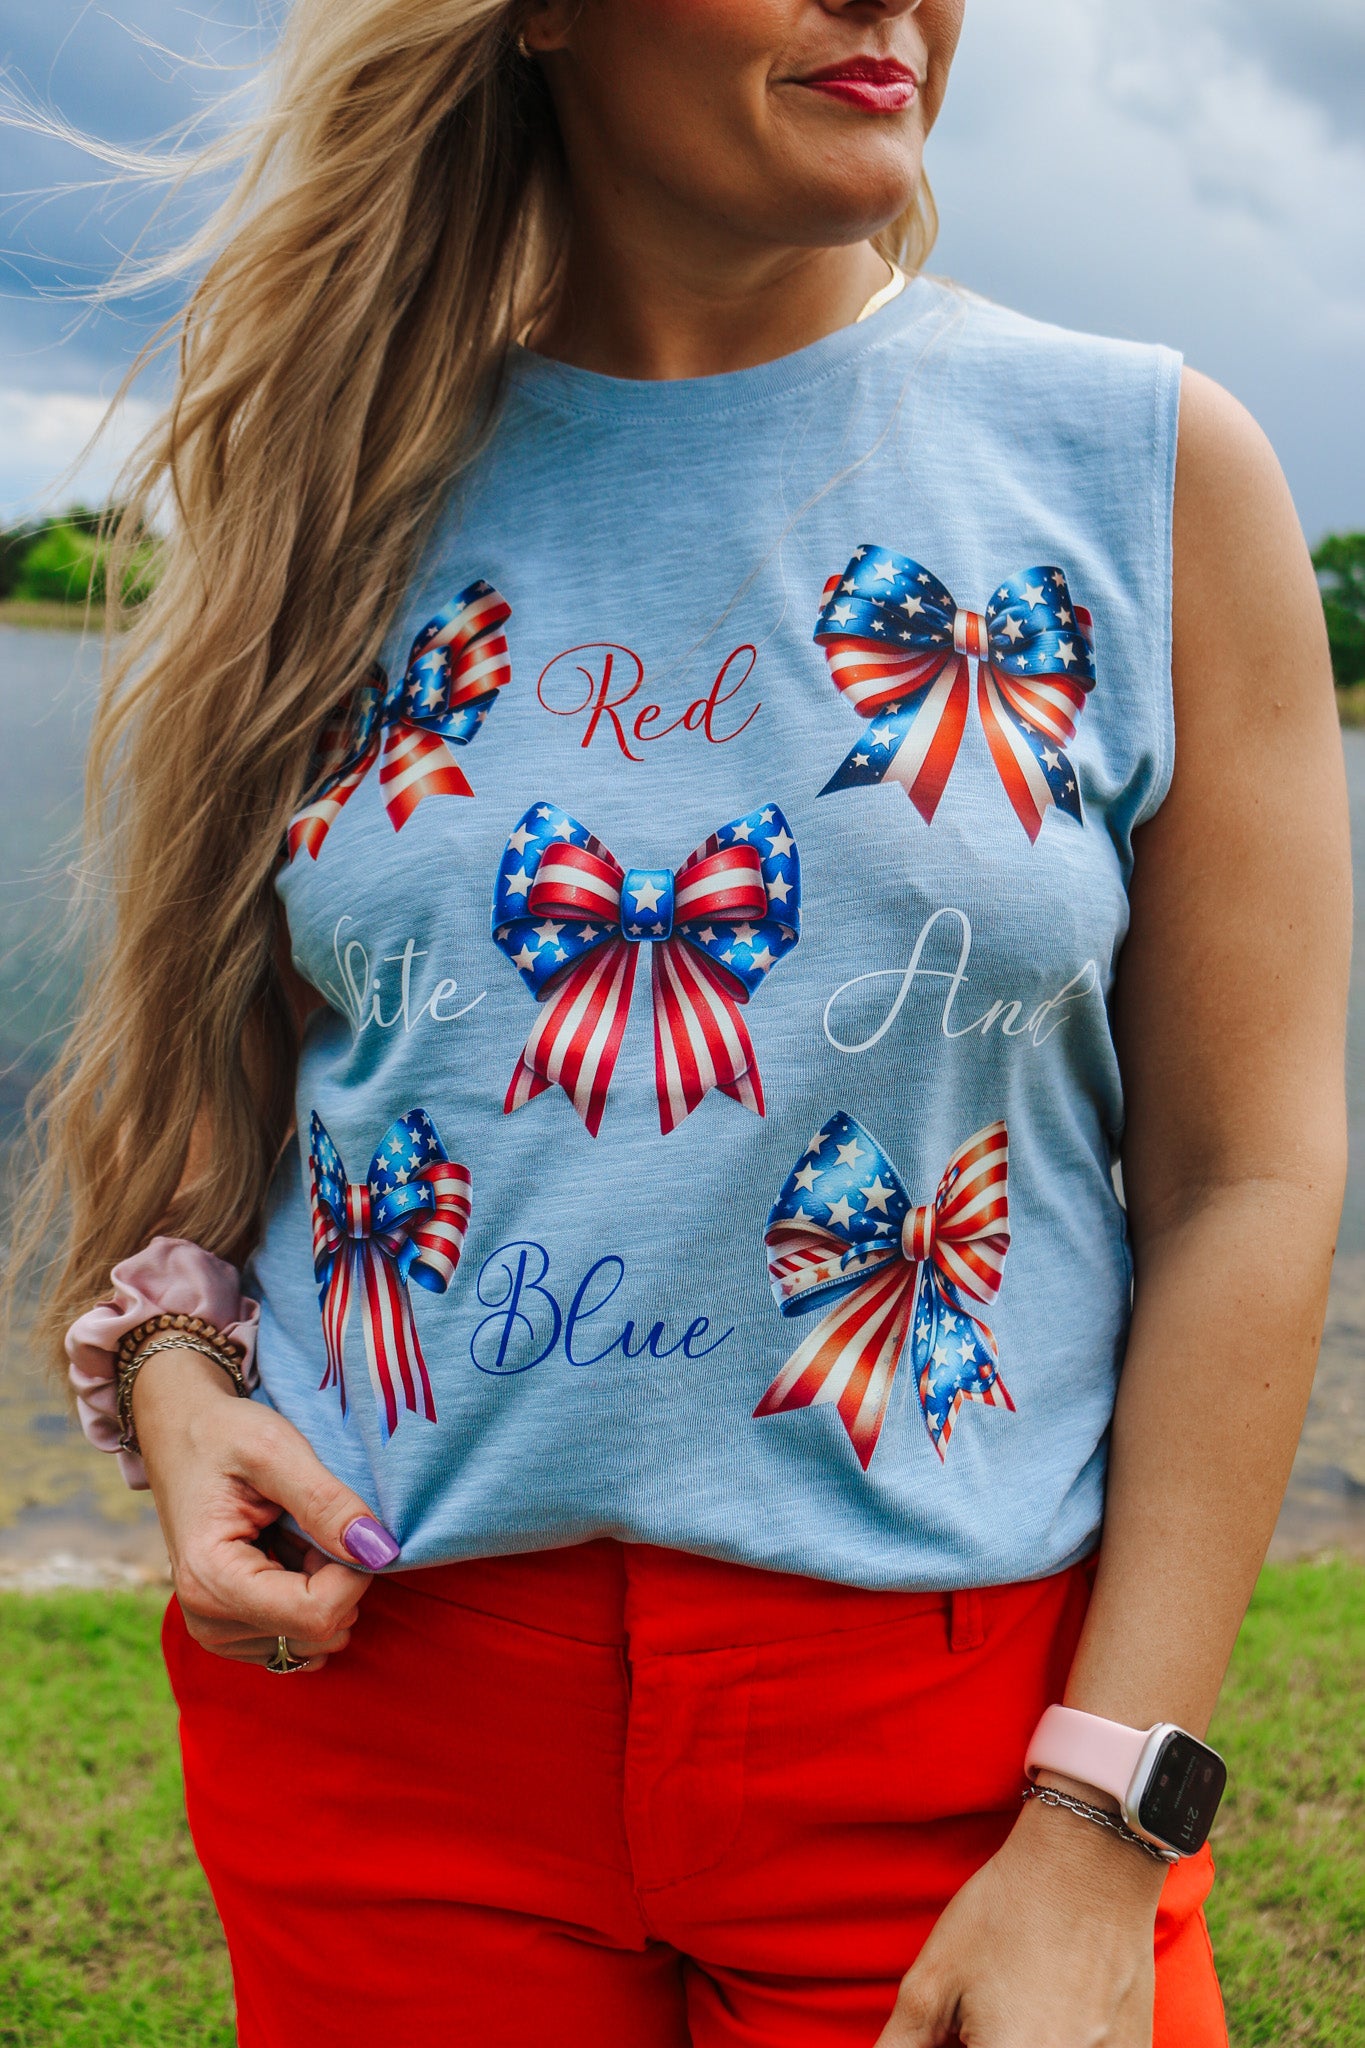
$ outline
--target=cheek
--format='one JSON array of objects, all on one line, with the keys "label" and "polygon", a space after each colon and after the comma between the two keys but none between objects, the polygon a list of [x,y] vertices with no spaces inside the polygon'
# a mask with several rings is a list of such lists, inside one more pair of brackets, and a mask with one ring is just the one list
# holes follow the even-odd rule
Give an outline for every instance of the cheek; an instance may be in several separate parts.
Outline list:
[{"label": "cheek", "polygon": [[717,81],[728,78],[748,84],[765,78],[774,60],[792,38],[795,19],[803,15],[806,0],[647,0],[624,0],[635,33],[652,53],[654,69],[679,81],[686,79],[715,88]]}]

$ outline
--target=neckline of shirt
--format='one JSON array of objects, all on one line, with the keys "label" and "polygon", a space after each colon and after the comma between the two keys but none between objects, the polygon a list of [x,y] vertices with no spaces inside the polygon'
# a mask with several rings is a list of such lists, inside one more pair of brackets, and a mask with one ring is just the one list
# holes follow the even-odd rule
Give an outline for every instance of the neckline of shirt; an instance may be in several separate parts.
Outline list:
[{"label": "neckline of shirt", "polygon": [[942,287],[919,275],[867,319],[854,322],[780,358],[748,368],[693,378],[651,380],[620,378],[550,359],[514,343],[509,353],[507,373],[511,388],[537,401],[565,410],[621,420],[676,421],[714,417],[761,405],[841,373],[859,359],[878,352],[933,315],[942,306]]}]

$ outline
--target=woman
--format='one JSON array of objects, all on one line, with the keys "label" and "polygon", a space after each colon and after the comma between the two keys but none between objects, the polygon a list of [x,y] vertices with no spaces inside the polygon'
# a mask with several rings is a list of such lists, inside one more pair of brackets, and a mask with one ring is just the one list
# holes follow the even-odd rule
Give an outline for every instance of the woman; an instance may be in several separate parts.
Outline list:
[{"label": "woman", "polygon": [[933,218],[920,163],[961,28],[961,0],[706,0],[640,9],[626,0],[297,0],[243,183],[185,320],[180,388],[133,503],[178,493],[164,574],[100,711],[94,775],[112,797],[117,919],[51,1101],[49,1188],[68,1194],[71,1228],[51,1296],[94,1436],[144,1460],[176,1575],[165,1648],[181,1711],[189,1815],[231,1944],[243,2043],[845,2044],[1195,2048],[1226,2039],[1201,1911],[1220,1764],[1200,1743],[1280,1502],[1311,1378],[1343,1180],[1342,1039],[1349,894],[1342,772],[1319,603],[1286,488],[1260,433],[1232,401],[1167,354],[1046,329],[920,276]]}]

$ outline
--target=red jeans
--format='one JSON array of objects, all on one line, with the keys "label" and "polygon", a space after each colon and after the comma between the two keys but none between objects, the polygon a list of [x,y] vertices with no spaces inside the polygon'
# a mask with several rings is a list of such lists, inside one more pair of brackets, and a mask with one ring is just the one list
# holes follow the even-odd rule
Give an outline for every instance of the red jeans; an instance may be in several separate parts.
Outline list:
[{"label": "red jeans", "polygon": [[[947,1900],[1004,1839],[1018,1810],[1024,1748],[1040,1710],[1061,1693],[1089,1595],[1088,1569],[974,1595],[873,1593],[602,1540],[581,1547],[400,1574],[374,1583],[349,1648],[319,1674],[290,1682],[199,1650],[171,1601],[163,1641],[179,1707],[190,1825],[228,1934],[244,2048],[804,2048],[869,2048],[889,2015],[898,1984]],[[1156,1927],[1156,2048],[1227,2048],[1221,2003],[1201,1907],[1213,1877],[1208,1852],[1172,1870]]]}]

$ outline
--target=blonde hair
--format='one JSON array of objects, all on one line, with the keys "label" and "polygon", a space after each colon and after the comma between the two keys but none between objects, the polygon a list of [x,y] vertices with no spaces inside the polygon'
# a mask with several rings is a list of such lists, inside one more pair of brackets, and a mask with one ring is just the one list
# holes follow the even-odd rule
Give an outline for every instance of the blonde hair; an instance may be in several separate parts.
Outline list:
[{"label": "blonde hair", "polygon": [[[89,750],[85,836],[85,981],[73,1029],[29,1111],[38,1164],[25,1191],[9,1276],[47,1258],[36,1338],[56,1361],[65,1323],[107,1289],[110,1264],[165,1228],[239,1261],[258,1238],[267,1180],[290,1131],[296,1032],[278,965],[272,873],[285,824],[300,802],[319,724],[370,667],[440,501],[489,428],[508,342],[548,303],[563,238],[564,170],[552,105],[537,68],[516,50],[521,0],[294,0],[264,111],[198,160],[219,176],[226,155],[240,168],[234,192],[178,262],[203,274],[168,338],[180,357],[175,398],[130,465],[108,578],[108,660]],[[912,271],[924,262],[937,222],[925,183],[877,244]],[[119,617],[119,571],[159,515],[163,530],[156,594],[128,618]]]}]

